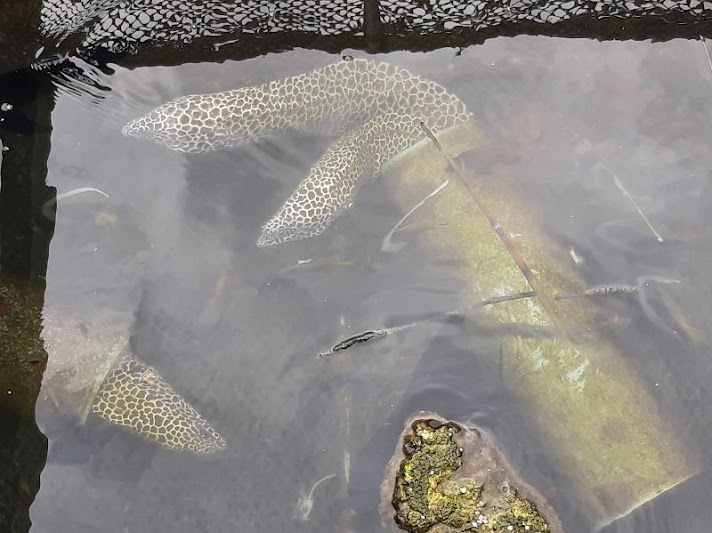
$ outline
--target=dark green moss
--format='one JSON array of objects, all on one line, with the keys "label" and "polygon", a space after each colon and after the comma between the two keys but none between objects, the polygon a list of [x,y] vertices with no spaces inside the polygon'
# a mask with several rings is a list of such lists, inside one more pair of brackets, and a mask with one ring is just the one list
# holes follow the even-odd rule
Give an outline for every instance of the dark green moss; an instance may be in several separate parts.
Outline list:
[{"label": "dark green moss", "polygon": [[12,282],[0,276],[0,299],[2,299],[2,311],[0,317],[0,392],[4,395],[3,405],[17,412],[27,412],[28,416],[33,415],[35,402],[41,383],[41,377],[47,360],[47,356],[41,339],[41,314],[43,299],[43,291],[41,287],[24,282]]}]

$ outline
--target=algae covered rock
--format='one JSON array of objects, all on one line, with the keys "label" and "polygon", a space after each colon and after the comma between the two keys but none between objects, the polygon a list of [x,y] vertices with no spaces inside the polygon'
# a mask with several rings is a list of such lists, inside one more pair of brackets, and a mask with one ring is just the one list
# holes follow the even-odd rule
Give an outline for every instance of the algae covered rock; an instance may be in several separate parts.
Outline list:
[{"label": "algae covered rock", "polygon": [[447,421],[432,413],[420,413],[407,421],[394,456],[386,467],[385,478],[381,488],[381,502],[380,511],[384,527],[390,531],[397,531],[396,527],[413,533],[474,531],[493,533],[525,532],[536,533],[563,533],[563,528],[553,509],[537,491],[518,476],[493,440],[479,429],[469,428]]}]

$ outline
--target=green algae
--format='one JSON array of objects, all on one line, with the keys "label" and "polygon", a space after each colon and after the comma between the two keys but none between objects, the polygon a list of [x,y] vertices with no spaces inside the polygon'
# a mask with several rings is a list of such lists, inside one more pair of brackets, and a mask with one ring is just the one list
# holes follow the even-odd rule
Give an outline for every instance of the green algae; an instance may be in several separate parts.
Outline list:
[{"label": "green algae", "polygon": [[41,313],[43,302],[43,288],[38,285],[32,285],[27,282],[11,281],[3,275],[0,279],[0,296],[3,302],[3,312],[0,317],[0,393],[4,395],[3,405],[32,419],[34,415],[34,405],[41,386],[42,374],[46,364],[47,356],[41,338]]},{"label": "green algae", "polygon": [[510,533],[514,532],[559,533],[563,530],[553,510],[536,491],[521,480],[503,456],[494,442],[476,429],[462,427],[434,416],[426,418],[417,418],[411,422],[402,438],[402,448],[393,460],[402,458],[397,468],[393,466],[386,469],[386,492],[393,486],[391,504],[395,512],[394,519],[399,528],[412,533],[441,532],[465,532]]}]

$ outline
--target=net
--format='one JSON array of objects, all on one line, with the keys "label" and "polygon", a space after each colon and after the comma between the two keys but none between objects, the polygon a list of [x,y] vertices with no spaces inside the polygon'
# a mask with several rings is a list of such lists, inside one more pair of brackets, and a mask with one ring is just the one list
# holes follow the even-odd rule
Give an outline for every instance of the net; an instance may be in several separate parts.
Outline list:
[{"label": "net", "polygon": [[76,52],[85,57],[107,54],[154,56],[155,61],[165,63],[179,54],[182,61],[191,59],[174,51],[182,49],[219,52],[224,46],[244,57],[300,46],[334,51],[347,46],[378,51],[401,49],[432,49],[444,46],[462,46],[479,42],[493,36],[526,33],[611,39],[662,39],[707,35],[712,11],[712,3],[693,0],[678,1],[548,0],[469,1],[465,0],[296,0],[269,2],[253,0],[44,0],[41,10],[40,31],[45,38],[76,43]]}]

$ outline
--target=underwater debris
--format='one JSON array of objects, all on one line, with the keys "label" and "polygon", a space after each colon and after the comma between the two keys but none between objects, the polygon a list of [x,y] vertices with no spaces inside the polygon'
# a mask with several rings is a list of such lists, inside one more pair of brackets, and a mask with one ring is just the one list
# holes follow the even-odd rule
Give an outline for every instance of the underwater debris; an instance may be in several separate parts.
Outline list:
[{"label": "underwater debris", "polygon": [[577,253],[573,247],[574,246],[570,246],[569,249],[569,253],[572,259],[575,264],[579,264],[583,262],[584,261],[582,257]]},{"label": "underwater debris", "polygon": [[481,309],[490,305],[521,299],[534,297],[537,295],[532,291],[502,296],[489,299],[469,305],[462,309],[454,310],[443,313],[424,319],[393,327],[373,330],[368,330],[350,337],[336,344],[327,351],[319,353],[317,357],[329,356],[348,349],[355,345],[360,344],[408,329],[439,321],[443,321],[460,316],[472,310]]},{"label": "underwater debris", "polygon": [[381,486],[380,512],[383,526],[390,531],[396,531],[395,527],[414,533],[425,533],[429,531],[468,532],[563,533],[563,528],[555,512],[538,491],[523,481],[508,462],[492,438],[477,428],[467,428],[432,413],[419,413],[408,420],[393,457],[386,467],[384,480]]},{"label": "underwater debris", "polygon": [[567,339],[567,333],[558,318],[554,302],[542,288],[528,265],[510,237],[493,214],[471,187],[461,170],[445,152],[435,136],[425,123],[421,121],[420,126],[423,131],[433,143],[437,150],[456,174],[471,196],[478,208],[482,213],[516,264],[522,274],[536,295],[541,305],[563,339]]},{"label": "underwater debris", "polygon": [[395,233],[401,234],[404,233],[419,232],[426,231],[432,229],[444,228],[449,225],[445,223],[439,223],[433,220],[423,220],[421,221],[413,222],[402,226],[397,229]]},{"label": "underwater debris", "polygon": [[418,209],[424,205],[426,201],[438,194],[441,191],[449,184],[449,180],[445,180],[444,182],[427,196],[419,202],[404,215],[389,232],[383,240],[381,248],[381,252],[388,252],[395,253],[400,251],[407,245],[404,243],[393,243],[392,240],[393,236],[402,226],[406,219],[414,213]]},{"label": "underwater debris", "polygon": [[[656,275],[642,275],[637,278],[636,285],[602,285],[593,287],[579,291],[572,291],[560,293],[555,296],[555,300],[564,300],[582,297],[589,297],[603,295],[626,294],[637,294],[642,309],[647,318],[660,329],[676,337],[681,337],[677,331],[666,324],[666,323],[654,309],[649,302],[645,289],[649,286],[649,282],[653,282],[665,284],[680,284],[680,280],[665,277]],[[691,328],[683,319],[674,318],[686,332]],[[691,338],[695,338],[695,328],[692,328],[692,333]],[[671,307],[671,303],[666,301],[666,307]]]},{"label": "underwater debris", "polygon": [[700,39],[703,45],[703,46],[707,60],[711,70],[712,72],[712,60],[709,53],[706,43],[705,38],[701,35],[700,34]]},{"label": "underwater debris", "polygon": [[55,219],[55,215],[52,209],[59,201],[81,194],[91,192],[99,194],[106,199],[109,198],[108,194],[98,189],[91,187],[81,187],[57,195],[44,203],[41,209],[42,214],[48,219],[54,221]]},{"label": "underwater debris", "polygon": [[578,291],[573,291],[563,292],[555,295],[554,299],[558,301],[582,297],[586,297],[603,295],[624,294],[634,294],[639,292],[640,290],[638,286],[625,285],[601,285]]},{"label": "underwater debris", "polygon": [[277,274],[283,274],[291,272],[295,270],[304,269],[314,269],[336,267],[353,267],[356,263],[352,260],[343,258],[339,255],[332,255],[330,256],[316,259],[310,258],[298,260],[295,264],[286,267],[280,270]]},{"label": "underwater debris", "polygon": [[631,203],[638,213],[655,237],[657,241],[661,243],[665,241],[663,238],[652,225],[648,218],[642,211],[635,200],[622,183],[614,172],[604,162],[598,162],[612,177],[616,186],[622,193],[625,198]]},{"label": "underwater debris", "polygon": [[317,487],[323,482],[335,477],[335,474],[331,474],[321,478],[313,485],[308,494],[302,493],[298,501],[295,513],[295,518],[304,521],[308,520],[313,507],[313,494]]}]

